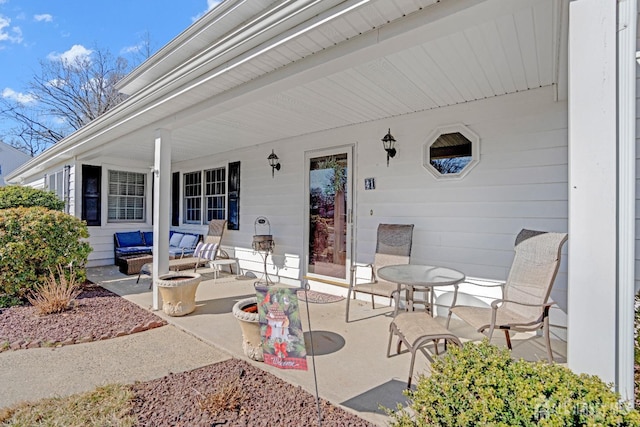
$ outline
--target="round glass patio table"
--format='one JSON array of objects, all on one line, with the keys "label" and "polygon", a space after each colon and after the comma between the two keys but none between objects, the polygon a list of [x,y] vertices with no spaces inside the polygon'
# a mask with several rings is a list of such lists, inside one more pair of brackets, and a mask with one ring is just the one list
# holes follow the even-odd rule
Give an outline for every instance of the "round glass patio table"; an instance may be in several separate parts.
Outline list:
[{"label": "round glass patio table", "polygon": [[465,274],[459,271],[450,268],[435,266],[415,264],[402,264],[382,267],[377,272],[378,277],[389,282],[405,285],[406,289],[407,310],[413,311],[414,298],[413,295],[415,290],[429,291],[429,310],[432,316],[434,315],[434,304],[433,287],[438,286],[454,286],[456,296],[458,284],[465,280]]}]

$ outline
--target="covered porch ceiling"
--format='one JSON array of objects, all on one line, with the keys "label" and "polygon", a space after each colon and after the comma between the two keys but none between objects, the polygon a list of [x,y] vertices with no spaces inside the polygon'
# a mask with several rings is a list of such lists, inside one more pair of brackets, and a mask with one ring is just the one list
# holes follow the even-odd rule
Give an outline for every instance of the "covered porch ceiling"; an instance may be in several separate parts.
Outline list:
[{"label": "covered porch ceiling", "polygon": [[81,144],[69,149],[66,154],[86,162],[99,157],[127,157],[153,164],[153,131],[161,127],[172,131],[172,162],[178,162],[336,128],[508,94],[558,84],[559,71],[565,67],[558,61],[562,40],[562,0],[442,0],[372,0],[339,2],[327,10],[322,11],[223,63],[210,62],[208,69],[174,87],[167,87],[164,94],[148,100],[131,97],[126,118],[115,120]]}]

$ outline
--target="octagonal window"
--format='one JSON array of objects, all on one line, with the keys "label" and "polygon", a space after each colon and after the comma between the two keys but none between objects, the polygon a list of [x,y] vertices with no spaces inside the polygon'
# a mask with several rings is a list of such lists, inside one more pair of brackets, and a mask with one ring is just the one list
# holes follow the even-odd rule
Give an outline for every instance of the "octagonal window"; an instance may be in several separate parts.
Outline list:
[{"label": "octagonal window", "polygon": [[461,178],[469,172],[477,163],[479,159],[479,137],[463,125],[455,125],[444,128],[440,128],[433,132],[429,137],[423,148],[424,156],[423,166],[438,179],[455,178]]}]

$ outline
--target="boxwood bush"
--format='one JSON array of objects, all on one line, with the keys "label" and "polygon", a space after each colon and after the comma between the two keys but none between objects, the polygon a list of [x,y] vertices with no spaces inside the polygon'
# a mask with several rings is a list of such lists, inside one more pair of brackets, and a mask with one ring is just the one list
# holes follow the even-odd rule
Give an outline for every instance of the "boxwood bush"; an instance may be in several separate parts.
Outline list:
[{"label": "boxwood bush", "polygon": [[4,209],[18,207],[30,207],[41,206],[50,209],[61,211],[64,209],[64,201],[60,200],[53,192],[21,186],[6,186],[0,188],[0,209]]},{"label": "boxwood bush", "polygon": [[415,390],[407,392],[410,402],[409,409],[399,407],[390,413],[393,426],[613,426],[640,426],[640,414],[619,403],[619,396],[596,376],[578,375],[561,365],[512,359],[509,351],[492,346],[486,340],[479,344],[468,343],[462,349],[454,348],[433,363],[431,377],[421,377]]},{"label": "boxwood bush", "polygon": [[0,209],[0,307],[24,302],[29,291],[39,285],[45,283],[51,271],[56,271],[58,265],[74,267],[77,280],[81,283],[86,279],[85,267],[91,247],[84,239],[89,237],[87,226],[84,222],[68,214],[41,207],[21,208]]}]

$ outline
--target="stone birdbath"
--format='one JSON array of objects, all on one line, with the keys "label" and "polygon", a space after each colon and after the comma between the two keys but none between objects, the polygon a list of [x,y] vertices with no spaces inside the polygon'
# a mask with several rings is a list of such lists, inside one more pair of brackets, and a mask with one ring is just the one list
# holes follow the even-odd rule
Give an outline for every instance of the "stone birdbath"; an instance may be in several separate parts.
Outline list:
[{"label": "stone birdbath", "polygon": [[158,287],[163,301],[163,312],[171,316],[183,316],[195,311],[195,296],[197,288],[202,279],[200,273],[188,272],[170,272],[159,277],[156,281]]},{"label": "stone birdbath", "polygon": [[252,297],[238,301],[233,307],[231,312],[238,321],[242,329],[243,341],[242,345],[245,356],[253,360],[259,361],[263,361],[263,353],[260,330],[259,316],[257,308],[257,297]]}]

